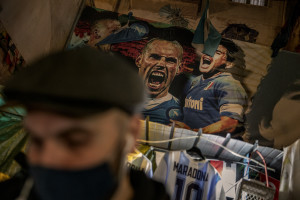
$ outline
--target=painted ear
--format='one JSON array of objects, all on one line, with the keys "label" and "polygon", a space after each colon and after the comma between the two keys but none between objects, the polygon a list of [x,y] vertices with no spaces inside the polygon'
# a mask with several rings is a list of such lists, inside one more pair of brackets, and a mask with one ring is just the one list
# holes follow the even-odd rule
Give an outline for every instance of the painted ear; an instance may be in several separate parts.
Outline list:
[{"label": "painted ear", "polygon": [[231,68],[233,67],[233,63],[232,62],[228,62],[227,60],[226,65],[225,69],[226,67],[226,69]]},{"label": "painted ear", "polygon": [[178,75],[182,72],[183,64],[184,63],[179,63],[178,67],[176,69],[176,75]]},{"label": "painted ear", "polygon": [[141,61],[141,57],[142,57],[140,53],[136,58],[135,61],[136,66],[139,68],[140,68]]}]

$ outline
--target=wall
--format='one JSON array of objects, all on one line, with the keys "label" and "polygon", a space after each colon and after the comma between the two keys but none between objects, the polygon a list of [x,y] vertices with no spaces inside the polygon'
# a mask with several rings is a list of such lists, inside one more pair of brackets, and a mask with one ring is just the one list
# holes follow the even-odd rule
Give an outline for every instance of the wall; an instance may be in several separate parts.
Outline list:
[{"label": "wall", "polygon": [[2,9],[0,13],[0,19],[27,63],[30,62],[40,56],[56,50],[63,49],[68,38],[74,23],[74,21],[82,4],[82,0],[63,1],[59,0],[11,0],[0,2]]},{"label": "wall", "polygon": [[250,28],[257,30],[259,34],[255,43],[270,46],[280,29],[283,24],[285,5],[285,1],[272,1],[269,7],[265,7],[246,5],[235,3],[229,1],[219,0],[212,0],[210,6],[210,16],[215,27],[221,32],[226,28],[228,24],[246,24]]},{"label": "wall", "polygon": [[[67,39],[83,0],[66,1],[52,0],[29,0],[25,1],[19,0],[1,1],[2,10],[0,13],[0,19],[26,61],[29,62],[34,59],[49,52],[64,48]],[[273,40],[279,31],[283,23],[285,5],[285,1],[272,1],[269,7],[263,7],[244,5],[233,3],[228,0],[210,0],[210,18],[217,29],[221,32],[231,23],[243,23],[259,32],[256,43],[261,45],[270,46]],[[116,0],[95,0],[96,7],[109,10],[116,10],[122,13],[126,13],[130,10],[133,11],[135,16],[147,19],[167,23],[171,21],[165,17],[161,17],[158,12],[159,8],[164,5],[170,4],[175,8],[182,8],[182,14],[189,22],[188,28],[195,29],[199,20],[199,9],[197,5],[197,0],[182,1],[168,0],[124,0],[120,1]]]},{"label": "wall", "polygon": [[[257,30],[259,34],[257,38],[256,43],[261,45],[270,46],[284,22],[285,8],[286,1],[282,0],[272,0],[269,7],[263,7],[233,3],[228,0],[210,0],[210,17],[213,23],[219,32],[221,32],[230,24],[245,24],[250,28]],[[165,0],[122,0],[118,10],[115,9],[117,0],[112,1],[104,0],[95,0],[96,7],[108,10],[114,10],[120,13],[126,13],[130,10],[133,11],[134,15],[135,16],[150,20],[159,21],[166,23],[170,21],[159,15],[159,9],[164,5],[170,4],[175,8],[179,8],[182,10],[182,14],[189,22],[188,28],[195,29],[200,19],[200,10],[198,6],[198,1],[194,0],[185,1]]]}]

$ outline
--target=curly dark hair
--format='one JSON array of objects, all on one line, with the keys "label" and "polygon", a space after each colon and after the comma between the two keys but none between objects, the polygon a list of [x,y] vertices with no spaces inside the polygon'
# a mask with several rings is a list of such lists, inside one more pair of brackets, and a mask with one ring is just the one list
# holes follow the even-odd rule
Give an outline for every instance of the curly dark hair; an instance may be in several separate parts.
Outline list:
[{"label": "curly dark hair", "polygon": [[222,38],[220,42],[220,45],[224,46],[227,50],[227,61],[231,62],[233,63],[233,67],[238,67],[242,69],[245,69],[246,67],[244,58],[245,56],[244,51],[236,44],[231,40],[224,38]]},{"label": "curly dark hair", "polygon": [[246,70],[245,54],[242,48],[240,47],[230,39],[222,38],[220,42],[220,46],[221,45],[227,49],[227,61],[232,63],[232,66],[229,68],[224,68],[220,67],[216,69],[223,72],[228,72],[232,74],[233,78],[234,78],[240,82],[248,95],[250,95],[250,92],[248,87],[246,83],[245,85],[244,79],[248,76],[249,72],[250,71]]}]

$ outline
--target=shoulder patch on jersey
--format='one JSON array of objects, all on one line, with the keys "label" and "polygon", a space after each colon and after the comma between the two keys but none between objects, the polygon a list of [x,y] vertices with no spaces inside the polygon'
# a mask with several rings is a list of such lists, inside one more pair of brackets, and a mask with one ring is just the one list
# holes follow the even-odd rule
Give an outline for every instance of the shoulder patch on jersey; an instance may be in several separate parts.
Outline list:
[{"label": "shoulder patch on jersey", "polygon": [[182,117],[182,113],[180,109],[178,108],[171,108],[170,110],[169,108],[167,115],[168,113],[169,118],[175,120],[180,120]]}]

